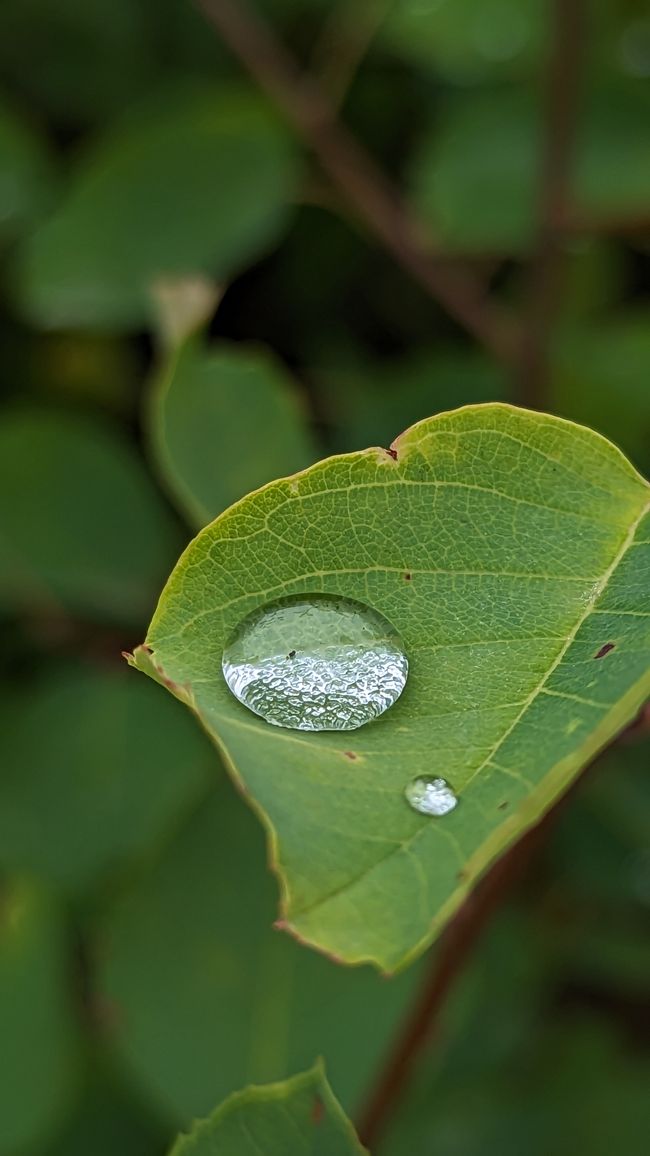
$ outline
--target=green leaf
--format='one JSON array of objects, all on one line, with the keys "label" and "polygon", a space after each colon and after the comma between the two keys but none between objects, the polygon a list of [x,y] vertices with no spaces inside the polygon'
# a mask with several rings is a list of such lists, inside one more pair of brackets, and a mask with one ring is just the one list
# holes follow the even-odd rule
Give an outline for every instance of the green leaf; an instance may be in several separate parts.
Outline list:
[{"label": "green leaf", "polygon": [[402,1156],[406,1153],[458,1152],[466,1156],[483,1156],[487,1152],[510,1156],[545,1156],[550,1150],[566,1156],[573,1152],[588,1152],[594,1156],[608,1156],[617,1149],[631,1156],[642,1156],[650,1123],[647,1090],[650,1067],[646,1056],[615,1035],[604,1016],[580,1017],[574,1012],[569,1022],[546,1025],[542,1016],[523,1046],[503,1062],[486,1070],[480,1063],[440,1067],[419,1080],[419,1086],[402,1105],[381,1147],[386,1156]]},{"label": "green leaf", "polygon": [[[486,867],[547,810],[586,763],[635,713],[650,688],[650,654],[644,584],[649,548],[648,487],[616,448],[593,432],[555,418],[500,405],[466,407],[419,423],[396,440],[392,454],[378,448],[327,460],[293,478],[274,483],[231,508],[193,541],[166,585],[143,648],[132,660],[191,705],[220,748],[236,780],[248,791],[268,828],[271,850],[282,876],[282,916],[294,934],[350,963],[369,959],[387,970],[402,966],[442,929]],[[406,689],[393,709],[357,733],[302,734],[269,726],[235,701],[221,675],[222,648],[237,624],[253,609],[280,596],[313,592],[342,595],[365,602],[384,614],[402,636],[411,668]],[[404,789],[413,776],[433,773],[444,776],[459,796],[459,805],[439,822],[415,813],[404,800]]]},{"label": "green leaf", "polygon": [[64,1128],[51,1138],[52,1142],[38,1152],[38,1156],[129,1156],[159,1156],[170,1134],[163,1130],[159,1121],[152,1118],[118,1074],[110,1070],[110,1060],[100,1055],[99,1060],[93,1056],[84,1066],[84,1093]]},{"label": "green leaf", "polygon": [[538,0],[400,0],[399,4],[388,3],[387,16],[380,33],[382,43],[429,70],[433,68],[454,82],[468,83],[495,73],[522,71],[538,56],[543,39],[545,20],[544,5]]},{"label": "green leaf", "polygon": [[376,1073],[420,977],[418,968],[388,983],[368,968],[344,969],[272,929],[278,890],[268,871],[262,830],[224,776],[163,855],[117,902],[100,926],[100,1004],[114,1010],[109,1023],[113,1043],[152,1101],[164,1111],[175,1127],[182,1126],[246,1083],[278,1080],[311,1063],[315,1054],[323,1054],[345,1108],[356,1108]]},{"label": "green leaf", "polygon": [[87,666],[76,669],[61,667],[8,702],[0,738],[0,863],[4,868],[38,873],[68,892],[81,893],[160,841],[204,792],[208,779],[209,747],[177,704],[167,703],[152,687],[128,685],[121,673],[97,670]]},{"label": "green leaf", "polygon": [[20,294],[27,313],[39,324],[51,327],[100,326],[128,329],[153,322],[152,288],[157,279],[205,273],[223,281],[272,246],[287,220],[295,172],[291,141],[258,98],[232,88],[206,91],[167,93],[135,111],[96,146],[77,172],[66,200],[26,245],[18,276]]},{"label": "green leaf", "polygon": [[426,349],[406,357],[367,361],[343,355],[311,374],[327,400],[334,429],[336,450],[350,451],[369,439],[376,444],[387,444],[400,424],[407,426],[433,413],[462,405],[486,401],[507,400],[508,391],[504,373],[491,361],[477,352],[440,347]]},{"label": "green leaf", "polygon": [[558,339],[553,358],[551,397],[554,411],[566,417],[604,429],[633,459],[640,468],[650,468],[650,450],[648,436],[650,424],[650,315],[645,311],[638,311],[567,327]]},{"label": "green leaf", "polygon": [[[460,251],[519,252],[531,246],[535,226],[537,177],[541,143],[541,120],[539,103],[528,91],[515,87],[475,92],[454,99],[441,124],[424,136],[412,168],[412,192],[419,210],[449,248]],[[611,215],[621,219],[643,213],[650,197],[650,159],[646,128],[650,111],[646,93],[633,86],[620,86],[590,93],[579,131],[573,179],[573,196],[576,212],[587,218]]]},{"label": "green leaf", "polygon": [[532,239],[534,223],[534,193],[536,182],[536,159],[539,154],[539,125],[536,110],[526,92],[506,90],[469,93],[454,100],[441,123],[423,135],[412,165],[411,184],[414,203],[449,249],[460,251],[515,252],[525,249]]},{"label": "green leaf", "polygon": [[18,879],[3,881],[0,911],[0,1070],[0,1153],[4,1156],[14,1156],[48,1136],[59,1124],[71,1106],[79,1073],[78,1043],[68,971],[67,946],[60,912],[44,892],[28,881]]},{"label": "green leaf", "polygon": [[317,457],[296,388],[282,367],[263,348],[234,346],[224,343],[208,348],[199,340],[189,340],[173,355],[151,399],[151,433],[154,453],[162,475],[179,505],[192,523],[200,527],[249,491],[275,478],[303,468]]},{"label": "green leaf", "polygon": [[3,242],[16,236],[35,220],[47,206],[53,192],[54,180],[53,164],[45,145],[37,136],[10,113],[9,109],[0,105],[0,238]]},{"label": "green leaf", "polygon": [[107,621],[137,624],[143,620],[153,604],[156,588],[180,545],[180,535],[134,452],[104,424],[79,417],[33,410],[5,412],[0,430],[0,605],[12,610],[80,613]]},{"label": "green leaf", "polygon": [[133,5],[132,0],[86,0],[82,6],[75,0],[2,0],[0,7],[0,71],[7,86],[21,93],[30,104],[39,106],[49,119],[69,125],[83,125],[123,107],[150,84],[153,36],[143,16],[143,3]]},{"label": "green leaf", "polygon": [[321,1068],[318,1064],[314,1069],[280,1083],[263,1087],[252,1087],[234,1094],[207,1119],[197,1123],[188,1136],[179,1138],[169,1156],[259,1156],[260,1152],[267,1156],[361,1156],[364,1151],[333,1093]]}]

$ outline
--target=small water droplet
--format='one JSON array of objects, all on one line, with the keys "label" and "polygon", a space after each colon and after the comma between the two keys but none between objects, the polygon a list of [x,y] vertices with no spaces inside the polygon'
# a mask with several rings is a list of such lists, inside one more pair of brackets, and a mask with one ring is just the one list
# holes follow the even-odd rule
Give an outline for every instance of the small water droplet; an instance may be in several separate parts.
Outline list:
[{"label": "small water droplet", "polygon": [[254,611],[240,624],[224,650],[222,664],[224,677],[233,695],[249,709],[273,725],[306,731],[338,731],[355,729],[375,719],[394,704],[404,688],[408,673],[408,662],[398,633],[380,613],[356,601],[324,595],[306,595],[282,599]]},{"label": "small water droplet", "polygon": [[412,808],[420,813],[440,817],[448,813],[456,807],[458,799],[453,790],[445,779],[438,777],[420,776],[410,781],[405,790],[405,797]]}]

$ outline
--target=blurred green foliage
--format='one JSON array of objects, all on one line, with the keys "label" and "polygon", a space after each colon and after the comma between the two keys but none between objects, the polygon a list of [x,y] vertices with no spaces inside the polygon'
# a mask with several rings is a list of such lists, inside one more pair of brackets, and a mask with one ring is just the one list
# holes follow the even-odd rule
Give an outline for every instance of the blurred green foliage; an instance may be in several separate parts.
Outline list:
[{"label": "blurred green foliage", "polygon": [[[508,370],[496,364],[371,240],[282,121],[187,0],[2,0],[0,20],[0,615],[3,629],[0,763],[0,1156],[164,1156],[179,1128],[248,1081],[279,1081],[325,1055],[335,1091],[351,1114],[362,1105],[420,972],[387,982],[364,969],[342,969],[270,929],[277,903],[258,826],[217,765],[216,755],[177,703],[123,669],[120,651],[140,641],[164,578],[197,524],[247,490],[329,452],[387,443],[411,422],[442,409],[483,400],[527,401]],[[378,1153],[452,1156],[587,1151],[637,1156],[647,1144],[648,942],[644,934],[650,895],[646,743],[631,735],[602,759],[562,808],[544,850],[482,941]],[[343,117],[420,210],[439,247],[463,254],[502,303],[523,309],[537,202],[541,92],[549,34],[549,3],[539,0],[258,0],[279,35],[343,100]],[[547,409],[594,426],[622,446],[642,471],[650,467],[650,154],[647,147],[650,22],[643,0],[596,0],[588,6],[580,122],[574,170],[576,228],[565,239],[565,276],[551,348]],[[179,355],[165,347],[155,297],[161,281],[200,276],[216,281],[223,296],[206,327]],[[163,454],[173,456],[202,510],[157,481]]]}]

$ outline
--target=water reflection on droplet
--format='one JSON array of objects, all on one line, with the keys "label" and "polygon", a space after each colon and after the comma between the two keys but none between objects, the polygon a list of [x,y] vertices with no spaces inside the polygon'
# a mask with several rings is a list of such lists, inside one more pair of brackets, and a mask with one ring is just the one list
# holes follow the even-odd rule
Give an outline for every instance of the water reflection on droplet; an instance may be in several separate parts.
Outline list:
[{"label": "water reflection on droplet", "polygon": [[437,817],[443,816],[455,808],[458,802],[458,798],[446,780],[439,777],[420,776],[410,781],[405,789],[405,796],[407,801],[413,809],[421,813]]},{"label": "water reflection on droplet", "polygon": [[307,595],[283,599],[256,610],[240,624],[224,650],[222,662],[224,677],[232,693],[254,713],[274,725],[305,731],[352,730],[374,720],[396,702],[407,681],[408,662],[398,633],[380,613],[354,600],[323,595]]}]

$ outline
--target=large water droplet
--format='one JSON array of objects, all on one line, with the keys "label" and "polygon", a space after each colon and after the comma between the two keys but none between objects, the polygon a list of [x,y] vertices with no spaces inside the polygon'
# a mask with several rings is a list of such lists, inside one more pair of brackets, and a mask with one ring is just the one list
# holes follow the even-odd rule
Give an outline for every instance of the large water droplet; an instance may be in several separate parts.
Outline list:
[{"label": "large water droplet", "polygon": [[420,813],[440,817],[446,814],[455,808],[458,802],[458,798],[446,780],[439,777],[420,776],[411,780],[405,789],[405,796],[411,807]]},{"label": "large water droplet", "polygon": [[309,595],[282,599],[254,611],[239,626],[223,652],[223,673],[230,690],[246,707],[273,725],[306,731],[353,730],[375,719],[395,703],[406,683],[409,666],[398,633],[380,613],[358,602],[333,596]]}]

